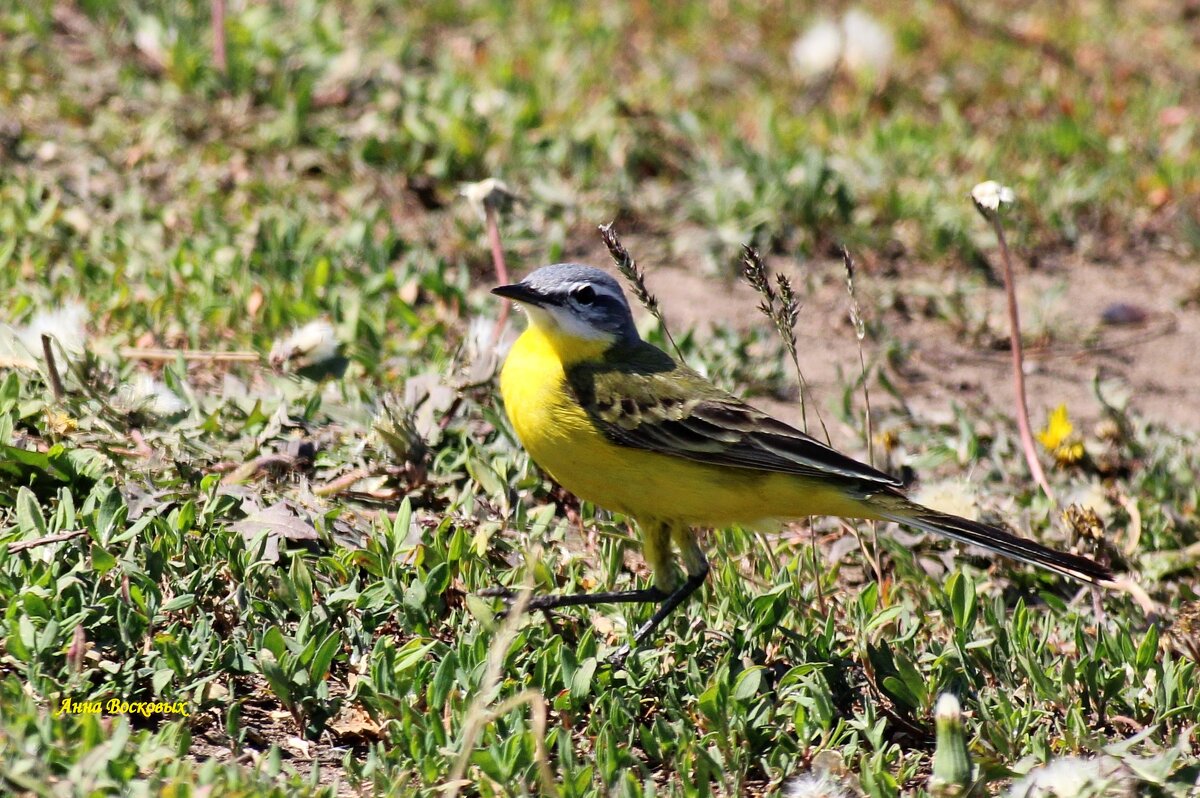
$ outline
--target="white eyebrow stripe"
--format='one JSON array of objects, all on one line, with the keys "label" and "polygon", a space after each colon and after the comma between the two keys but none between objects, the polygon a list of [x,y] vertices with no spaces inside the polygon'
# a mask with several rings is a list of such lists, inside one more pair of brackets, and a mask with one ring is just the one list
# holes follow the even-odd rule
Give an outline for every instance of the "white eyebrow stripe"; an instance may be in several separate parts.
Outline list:
[{"label": "white eyebrow stripe", "polygon": [[573,293],[583,287],[591,287],[598,295],[602,295],[610,299],[623,300],[623,295],[619,288],[614,290],[611,286],[589,282],[581,282],[575,284],[570,287],[569,292]]}]

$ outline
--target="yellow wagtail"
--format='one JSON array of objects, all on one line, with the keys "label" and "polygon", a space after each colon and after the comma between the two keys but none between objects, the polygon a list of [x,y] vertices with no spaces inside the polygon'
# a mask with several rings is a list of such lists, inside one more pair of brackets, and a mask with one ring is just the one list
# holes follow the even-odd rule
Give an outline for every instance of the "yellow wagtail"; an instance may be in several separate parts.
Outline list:
[{"label": "yellow wagtail", "polygon": [[[508,354],[500,379],[501,394],[517,436],[538,465],[576,496],[634,518],[641,530],[643,554],[653,573],[654,585],[642,590],[534,597],[529,609],[621,602],[662,602],[656,612],[635,634],[634,645],[640,644],[665,617],[703,584],[710,566],[691,529],[823,515],[897,522],[964,542],[1083,581],[1099,584],[1114,578],[1109,569],[1087,558],[1057,551],[991,526],[927,508],[905,498],[899,480],[840,453],[796,429],[754,409],[639,337],[623,292],[616,280],[596,268],[560,263],[536,270],[519,283],[496,287],[492,292],[522,304],[531,322]],[[672,563],[671,543],[680,549],[686,578],[680,583]],[[629,651],[626,645],[614,658],[620,662]]]}]

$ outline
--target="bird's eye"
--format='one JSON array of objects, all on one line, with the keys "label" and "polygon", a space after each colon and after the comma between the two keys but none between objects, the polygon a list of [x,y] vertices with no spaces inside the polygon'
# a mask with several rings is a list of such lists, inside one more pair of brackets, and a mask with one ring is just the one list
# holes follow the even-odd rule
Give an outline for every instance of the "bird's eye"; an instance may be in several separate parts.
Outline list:
[{"label": "bird's eye", "polygon": [[575,289],[572,293],[572,297],[578,304],[585,305],[591,305],[594,301],[596,297],[595,291],[590,285],[585,285]]}]

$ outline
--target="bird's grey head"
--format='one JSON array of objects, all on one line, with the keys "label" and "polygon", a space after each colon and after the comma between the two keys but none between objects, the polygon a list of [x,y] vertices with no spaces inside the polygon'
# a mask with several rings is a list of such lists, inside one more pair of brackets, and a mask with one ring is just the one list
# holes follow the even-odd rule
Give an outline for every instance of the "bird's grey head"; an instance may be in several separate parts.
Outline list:
[{"label": "bird's grey head", "polygon": [[599,269],[578,264],[563,263],[546,266],[534,271],[518,283],[494,288],[492,293],[515,300],[527,308],[532,322],[540,326],[549,325],[554,329],[573,337],[616,342],[636,342],[639,338],[629,306],[619,284],[615,279]]}]

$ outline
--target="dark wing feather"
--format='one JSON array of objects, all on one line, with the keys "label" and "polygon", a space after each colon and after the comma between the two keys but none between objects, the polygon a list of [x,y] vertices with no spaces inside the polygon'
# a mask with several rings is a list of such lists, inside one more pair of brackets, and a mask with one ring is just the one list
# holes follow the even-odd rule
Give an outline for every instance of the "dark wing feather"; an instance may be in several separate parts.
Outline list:
[{"label": "dark wing feather", "polygon": [[717,387],[652,345],[642,342],[634,346],[615,348],[601,362],[580,364],[568,370],[567,380],[578,401],[605,436],[616,444],[667,454],[705,463],[808,476],[838,476],[888,487],[900,487],[900,481],[834,450],[802,432],[755,409]]}]

